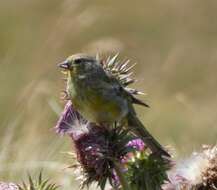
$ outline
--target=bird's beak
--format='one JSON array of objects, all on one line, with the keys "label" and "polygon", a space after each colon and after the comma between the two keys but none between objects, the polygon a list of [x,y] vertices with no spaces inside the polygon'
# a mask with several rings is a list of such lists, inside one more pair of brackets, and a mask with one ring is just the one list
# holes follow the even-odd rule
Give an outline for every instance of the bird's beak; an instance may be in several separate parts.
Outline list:
[{"label": "bird's beak", "polygon": [[68,70],[69,68],[69,62],[68,61],[64,61],[64,62],[59,63],[57,66],[64,69]]}]

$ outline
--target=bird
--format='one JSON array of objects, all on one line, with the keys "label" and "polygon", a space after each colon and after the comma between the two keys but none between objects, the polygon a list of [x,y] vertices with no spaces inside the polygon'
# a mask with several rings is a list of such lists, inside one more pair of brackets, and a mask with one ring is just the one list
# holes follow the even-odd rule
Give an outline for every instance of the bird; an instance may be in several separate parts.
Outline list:
[{"label": "bird", "polygon": [[[124,69],[124,64],[116,68],[116,72],[120,73],[115,75],[115,67],[114,65],[117,55],[107,61],[107,64],[103,64],[103,61],[97,56],[92,56],[85,54],[75,54],[68,57],[62,62],[57,65],[66,71],[67,77],[66,93],[68,97],[72,102],[75,109],[86,119],[90,122],[101,124],[111,124],[115,122],[119,123],[122,122],[127,123],[128,128],[135,134],[141,138],[154,154],[162,156],[170,157],[170,155],[152,135],[148,131],[138,117],[133,104],[137,104],[149,107],[148,105],[135,97],[134,94],[140,93],[134,89],[124,88],[134,81],[128,77],[121,77],[121,72],[126,74],[127,69]],[[107,70],[110,65],[113,65],[113,69]]]}]

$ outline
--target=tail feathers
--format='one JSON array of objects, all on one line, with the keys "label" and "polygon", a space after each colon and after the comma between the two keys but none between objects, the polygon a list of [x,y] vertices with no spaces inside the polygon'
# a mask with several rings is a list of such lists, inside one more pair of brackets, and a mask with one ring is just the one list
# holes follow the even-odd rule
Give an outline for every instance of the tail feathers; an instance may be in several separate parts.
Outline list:
[{"label": "tail feathers", "polygon": [[138,118],[133,114],[129,114],[128,117],[128,123],[129,127],[132,127],[133,132],[141,138],[144,142],[151,150],[154,154],[158,154],[163,155],[168,157],[172,157],[170,155],[160,144],[147,130]]}]

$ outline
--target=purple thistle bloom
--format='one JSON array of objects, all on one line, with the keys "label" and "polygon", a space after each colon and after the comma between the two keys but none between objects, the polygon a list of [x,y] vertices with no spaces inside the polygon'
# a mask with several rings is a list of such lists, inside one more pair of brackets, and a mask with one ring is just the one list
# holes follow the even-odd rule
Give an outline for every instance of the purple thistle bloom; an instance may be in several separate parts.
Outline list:
[{"label": "purple thistle bloom", "polygon": [[82,166],[85,171],[88,172],[93,172],[96,180],[103,177],[104,176],[106,176],[109,169],[107,166],[111,164],[109,158],[109,157],[113,157],[112,152],[114,151],[109,147],[109,143],[106,138],[105,133],[106,133],[106,129],[102,127],[90,124],[90,125],[86,126],[90,129],[88,133],[81,134],[76,140],[72,135],[72,139],[74,142],[75,149],[77,154],[77,158],[79,162]]},{"label": "purple thistle bloom", "polygon": [[13,183],[10,183],[0,182],[0,190],[18,190],[19,189],[17,185]]},{"label": "purple thistle bloom", "polygon": [[89,124],[86,124],[87,132],[81,133],[78,135],[70,134],[73,141],[78,161],[83,174],[84,180],[82,184],[83,186],[88,185],[93,182],[97,182],[101,189],[104,189],[105,182],[108,180],[112,186],[116,187],[120,183],[117,183],[117,177],[114,171],[114,162],[120,163],[121,159],[127,152],[125,144],[129,141],[125,138],[129,136],[126,136],[123,135],[121,130],[116,128],[110,129],[103,125],[99,126],[90,122]]},{"label": "purple thistle bloom", "polygon": [[134,139],[128,142],[127,145],[128,147],[132,147],[137,150],[139,151],[143,151],[145,149],[145,145],[143,141],[141,139],[137,138],[135,139]]}]

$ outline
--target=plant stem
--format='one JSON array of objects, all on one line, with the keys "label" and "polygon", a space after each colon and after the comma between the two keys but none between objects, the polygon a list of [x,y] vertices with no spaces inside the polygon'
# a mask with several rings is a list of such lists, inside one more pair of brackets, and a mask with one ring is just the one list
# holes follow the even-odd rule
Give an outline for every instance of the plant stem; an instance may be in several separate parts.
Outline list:
[{"label": "plant stem", "polygon": [[127,182],[122,170],[121,169],[118,162],[114,161],[114,167],[117,175],[120,181],[121,187],[122,185],[122,190],[131,190],[131,189],[128,183]]}]

